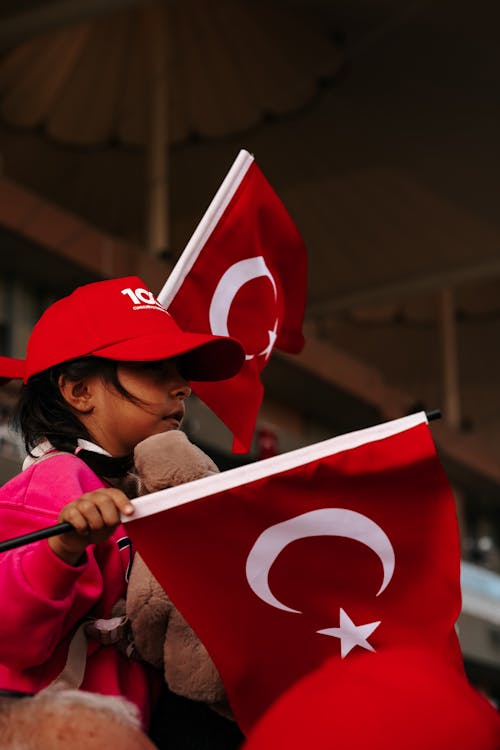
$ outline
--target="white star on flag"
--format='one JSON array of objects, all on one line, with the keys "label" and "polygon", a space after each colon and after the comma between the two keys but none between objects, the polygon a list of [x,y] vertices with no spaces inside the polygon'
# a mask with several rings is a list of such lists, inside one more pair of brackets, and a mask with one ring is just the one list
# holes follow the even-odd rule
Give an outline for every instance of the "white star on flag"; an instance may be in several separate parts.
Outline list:
[{"label": "white star on flag", "polygon": [[341,643],[341,657],[344,658],[356,645],[371,651],[376,651],[367,640],[367,639],[380,624],[381,621],[373,622],[368,624],[356,626],[344,610],[340,607],[340,628],[333,627],[317,631],[318,633],[336,637],[340,639]]},{"label": "white star on flag", "polygon": [[276,319],[273,330],[268,330],[269,342],[267,347],[263,351],[258,354],[261,356],[265,356],[266,361],[270,356],[274,347],[277,337],[278,319]]}]

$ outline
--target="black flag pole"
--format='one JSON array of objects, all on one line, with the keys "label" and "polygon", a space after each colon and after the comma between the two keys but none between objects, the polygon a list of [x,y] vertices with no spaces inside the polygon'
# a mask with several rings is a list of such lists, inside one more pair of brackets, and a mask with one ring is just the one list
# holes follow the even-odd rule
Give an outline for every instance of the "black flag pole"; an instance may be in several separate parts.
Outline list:
[{"label": "black flag pole", "polygon": [[47,538],[65,533],[71,531],[74,527],[68,522],[64,522],[16,537],[0,542],[0,552],[6,551]]},{"label": "black flag pole", "polygon": [[442,414],[440,409],[433,409],[435,410],[430,410],[425,412],[428,422],[441,418]]},{"label": "black flag pole", "polygon": [[[6,551],[54,536],[69,532],[74,528],[69,522],[64,522],[51,526],[29,533],[0,542],[0,553]],[[432,421],[441,417],[441,411],[437,409],[425,411],[427,421]]]}]

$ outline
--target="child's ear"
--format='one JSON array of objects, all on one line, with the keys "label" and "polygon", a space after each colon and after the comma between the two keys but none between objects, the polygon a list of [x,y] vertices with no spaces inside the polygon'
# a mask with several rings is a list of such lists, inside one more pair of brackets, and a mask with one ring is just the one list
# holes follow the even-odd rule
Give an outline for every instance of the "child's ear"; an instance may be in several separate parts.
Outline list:
[{"label": "child's ear", "polygon": [[58,381],[59,390],[64,399],[72,408],[81,413],[90,413],[94,407],[92,391],[87,380],[83,379],[77,381],[71,380],[64,374],[60,374]]}]

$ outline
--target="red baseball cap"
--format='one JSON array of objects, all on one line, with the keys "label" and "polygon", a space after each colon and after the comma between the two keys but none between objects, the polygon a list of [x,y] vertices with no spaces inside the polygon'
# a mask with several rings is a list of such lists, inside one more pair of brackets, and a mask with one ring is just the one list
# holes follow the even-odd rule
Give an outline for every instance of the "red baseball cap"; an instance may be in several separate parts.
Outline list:
[{"label": "red baseball cap", "polygon": [[471,687],[462,669],[448,658],[444,648],[440,651],[422,646],[397,646],[375,653],[359,650],[343,660],[334,657],[293,685],[275,702],[256,724],[242,750],[265,750],[282,747],[293,750],[309,747],[319,750],[335,750],[340,747],[355,750],[449,750],[498,750],[500,746],[500,716],[484,697]]},{"label": "red baseball cap", "polygon": [[78,288],[72,294],[57,301],[46,310],[34,327],[28,342],[26,361],[0,357],[0,378],[23,378],[25,382],[35,374],[66,361],[87,356],[96,356],[117,361],[148,361],[181,358],[183,375],[189,380],[214,381],[228,378],[236,374],[243,364],[245,355],[241,344],[233,338],[183,331],[140,278],[131,276],[89,284]]}]

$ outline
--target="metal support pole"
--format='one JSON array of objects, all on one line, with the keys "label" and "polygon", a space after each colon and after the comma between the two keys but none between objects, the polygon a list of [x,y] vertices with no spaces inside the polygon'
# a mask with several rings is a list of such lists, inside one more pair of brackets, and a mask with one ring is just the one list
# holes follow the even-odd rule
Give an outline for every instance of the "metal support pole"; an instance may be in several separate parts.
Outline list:
[{"label": "metal support pole", "polygon": [[444,419],[453,427],[459,430],[461,423],[461,412],[458,355],[457,335],[456,330],[456,316],[454,294],[452,290],[448,288],[442,290],[439,297],[440,315],[440,325],[442,360],[443,407]]},{"label": "metal support pole", "polygon": [[169,201],[168,178],[168,95],[167,72],[167,12],[165,3],[161,2],[144,9],[146,23],[145,25],[147,37],[146,42],[149,53],[149,114],[147,150],[147,245],[149,253],[160,256],[169,254]]},{"label": "metal support pole", "polygon": [[[441,349],[442,355],[442,390],[444,418],[450,426],[458,430],[460,429],[462,421],[459,375],[458,345],[456,323],[456,310],[454,292],[450,287],[441,290],[439,297]],[[466,522],[463,493],[459,487],[453,486],[462,551],[464,551],[464,543],[466,536]]]}]

